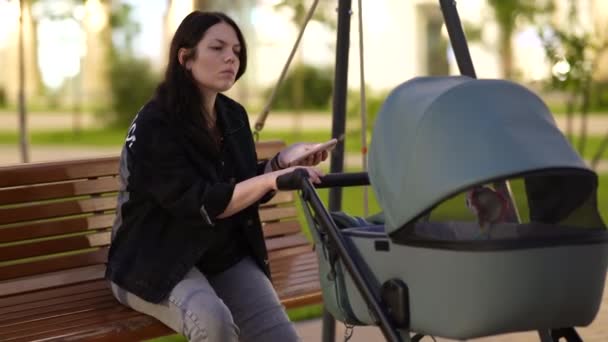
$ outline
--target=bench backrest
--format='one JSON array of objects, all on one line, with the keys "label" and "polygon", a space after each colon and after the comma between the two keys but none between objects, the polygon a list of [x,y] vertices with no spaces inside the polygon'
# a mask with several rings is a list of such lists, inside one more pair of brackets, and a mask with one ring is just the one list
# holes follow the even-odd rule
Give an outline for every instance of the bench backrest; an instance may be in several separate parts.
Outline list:
[{"label": "bench backrest", "polygon": [[[119,156],[90,159],[30,164],[0,167],[0,297],[31,291],[103,278],[117,201]],[[267,245],[271,255],[271,271],[279,275],[286,272],[289,265],[281,266],[280,262],[272,265],[273,261],[311,249],[302,232],[298,223],[294,192],[280,192],[274,199],[260,208]],[[285,145],[279,141],[261,143],[256,146],[259,159],[269,159]]]}]

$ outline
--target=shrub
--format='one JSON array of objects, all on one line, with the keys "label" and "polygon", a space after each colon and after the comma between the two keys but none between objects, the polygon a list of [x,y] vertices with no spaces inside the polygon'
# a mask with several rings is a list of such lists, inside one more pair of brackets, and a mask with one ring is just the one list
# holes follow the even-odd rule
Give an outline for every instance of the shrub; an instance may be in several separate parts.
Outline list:
[{"label": "shrub", "polygon": [[109,75],[111,95],[111,109],[112,114],[109,118],[109,124],[114,127],[127,128],[135,115],[139,110],[152,96],[160,78],[153,71],[148,61],[143,59],[128,55],[114,55],[109,67]]},{"label": "shrub", "polygon": [[[374,123],[377,116],[385,100],[389,93],[384,92],[376,94],[370,93],[368,90],[366,93],[367,115],[367,123],[368,129],[373,128]],[[352,91],[348,93],[347,114],[348,117],[359,117],[361,114],[361,108],[360,91]]]},{"label": "shrub", "polygon": [[[320,68],[309,65],[297,65],[289,73],[278,90],[273,104],[273,108],[278,109],[292,109],[297,108],[309,110],[320,110],[329,108],[330,99],[332,94],[333,86],[333,71],[329,68]],[[272,87],[266,91],[267,98],[272,93]],[[301,103],[298,105],[298,92],[301,92]]]},{"label": "shrub", "polygon": [[595,84],[595,88],[592,92],[592,102],[591,104],[592,110],[599,111],[608,111],[608,81],[600,81]]},{"label": "shrub", "polygon": [[0,107],[6,107],[7,105],[7,98],[6,91],[4,87],[0,87]]}]

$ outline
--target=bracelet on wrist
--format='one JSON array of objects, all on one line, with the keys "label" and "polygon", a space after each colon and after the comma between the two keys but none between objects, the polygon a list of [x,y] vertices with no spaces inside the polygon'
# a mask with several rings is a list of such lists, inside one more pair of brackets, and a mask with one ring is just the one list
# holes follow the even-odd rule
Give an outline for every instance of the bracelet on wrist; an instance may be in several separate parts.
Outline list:
[{"label": "bracelet on wrist", "polygon": [[280,166],[279,161],[279,156],[280,152],[279,152],[271,159],[270,164],[272,171],[277,171],[282,169],[284,168]]}]

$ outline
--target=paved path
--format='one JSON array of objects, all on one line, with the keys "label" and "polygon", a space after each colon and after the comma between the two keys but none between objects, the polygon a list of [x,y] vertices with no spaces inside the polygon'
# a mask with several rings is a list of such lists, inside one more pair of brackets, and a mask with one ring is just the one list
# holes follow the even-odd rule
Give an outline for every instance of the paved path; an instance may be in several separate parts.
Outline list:
[{"label": "paved path", "polygon": [[[331,115],[328,113],[304,113],[299,116],[282,113],[271,113],[269,116],[265,125],[265,129],[269,130],[292,129],[296,124],[300,124],[301,130],[308,131],[331,129]],[[31,130],[46,130],[71,128],[74,122],[72,113],[35,113],[28,116],[28,128]],[[590,114],[589,119],[588,132],[592,135],[603,135],[608,133],[608,115],[604,114]],[[18,130],[18,118],[16,114],[11,112],[0,112],[0,130]],[[100,123],[94,116],[89,113],[82,113],[81,124],[83,128],[87,128],[100,127]],[[352,128],[360,127],[360,119],[355,117],[348,119],[347,127]],[[561,130],[565,129],[566,125],[566,119],[564,115],[556,116],[556,121]],[[580,119],[578,115],[573,122],[574,132],[578,132],[580,125]],[[256,122],[256,114],[250,115],[250,121],[252,125]]]},{"label": "paved path", "polygon": [[[589,327],[577,328],[577,331],[585,342],[608,342],[608,282],[605,287],[603,299],[600,309],[596,318]],[[322,322],[320,318],[296,323],[296,328],[302,337],[304,342],[316,342],[321,341]],[[525,333],[508,334],[469,340],[471,342],[540,342],[537,332],[527,332]],[[379,328],[373,327],[356,327],[350,342],[358,342],[385,341]],[[344,341],[344,325],[336,321],[336,341]],[[454,342],[455,340],[436,338],[437,342]],[[422,341],[432,341],[428,336]]]},{"label": "paved path", "polygon": [[[111,155],[117,155],[121,152],[119,147],[71,147],[63,146],[59,147],[55,146],[34,146],[30,148],[30,162],[38,162],[71,159],[76,159],[92,157],[97,157]],[[21,156],[17,145],[0,145],[0,166],[15,164],[21,163]]]},{"label": "paved path", "polygon": [[[74,116],[70,113],[32,113],[27,116],[27,126],[28,130],[60,130],[72,128],[75,122]],[[18,115],[13,112],[0,112],[0,129],[7,131],[18,131]],[[95,118],[95,116],[89,113],[82,113],[82,114],[78,122],[82,128],[89,128],[100,127],[101,125],[100,121]]]},{"label": "paved path", "polygon": [[[37,162],[94,157],[110,155],[118,155],[120,152],[120,147],[96,147],[92,146],[88,147],[76,146],[30,146],[30,162]],[[17,145],[0,145],[0,166],[21,163],[20,153]],[[362,165],[362,160],[360,154],[356,153],[347,153],[345,159],[345,166],[352,168],[357,168],[361,169]],[[608,172],[608,160],[602,160],[595,171],[602,172]],[[324,170],[329,170],[329,159],[319,166]]]}]

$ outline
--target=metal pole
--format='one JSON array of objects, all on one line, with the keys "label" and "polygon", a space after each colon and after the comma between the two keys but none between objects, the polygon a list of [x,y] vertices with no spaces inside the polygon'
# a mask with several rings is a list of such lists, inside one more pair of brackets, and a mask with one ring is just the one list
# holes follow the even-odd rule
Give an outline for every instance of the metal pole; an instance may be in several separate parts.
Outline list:
[{"label": "metal pole", "polygon": [[449,37],[456,59],[461,74],[474,78],[476,78],[476,75],[466,40],[466,39],[456,7],[456,0],[440,0],[440,4]]},{"label": "metal pole", "polygon": [[[371,278],[365,275],[362,267],[353,258],[349,252],[347,245],[336,225],[318,197],[312,184],[306,177],[301,178],[302,184],[303,196],[310,204],[315,213],[315,217],[328,235],[342,263],[346,268],[357,289],[373,315],[386,340],[392,342],[401,342],[403,341],[392,321],[387,308],[382,305],[379,294],[374,291]],[[349,181],[365,181],[360,173],[349,179],[344,179],[345,183]],[[409,333],[405,335],[409,338]]]},{"label": "metal pole", "polygon": [[[442,12],[454,54],[461,74],[469,77],[476,78],[476,74],[468,47],[465,34],[456,8],[456,0],[439,0]],[[509,222],[520,222],[520,218],[511,189],[508,181],[500,181],[493,184],[496,191],[503,195],[507,199],[508,205],[505,220]]]},{"label": "metal pole", "polygon": [[[349,50],[351,8],[352,4],[351,0],[339,0],[338,7],[338,15],[334,85],[332,127],[332,137],[339,138],[343,136],[345,132],[346,112],[347,81]],[[332,153],[330,161],[330,173],[338,173],[343,171],[344,159],[344,139],[339,139],[340,141]],[[335,320],[325,309],[323,317],[322,342],[335,342]],[[341,210],[341,188],[331,188],[329,192],[329,203],[328,207],[330,211],[337,211]]]}]

